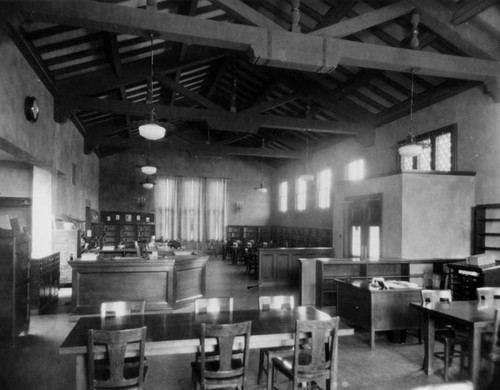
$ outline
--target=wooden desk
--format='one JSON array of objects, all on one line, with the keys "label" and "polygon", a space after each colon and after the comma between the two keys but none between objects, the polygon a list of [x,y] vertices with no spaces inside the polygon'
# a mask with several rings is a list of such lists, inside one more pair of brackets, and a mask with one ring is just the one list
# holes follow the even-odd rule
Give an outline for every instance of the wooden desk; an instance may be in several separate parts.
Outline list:
[{"label": "wooden desk", "polygon": [[500,302],[495,301],[493,304],[487,305],[478,301],[454,301],[449,303],[440,302],[433,304],[410,303],[411,307],[423,313],[424,323],[424,346],[425,354],[424,369],[427,375],[431,375],[433,371],[434,345],[435,329],[435,321],[443,321],[454,326],[468,329],[468,348],[469,352],[468,367],[468,371],[469,379],[477,385],[480,363],[481,334],[485,329],[489,329],[493,323],[495,309],[500,309]]},{"label": "wooden desk", "polygon": [[420,301],[421,289],[409,288],[404,288],[381,290],[372,290],[368,288],[369,281],[360,281],[348,282],[337,280],[337,315],[344,319],[370,331],[370,345],[373,349],[375,345],[375,331],[403,331],[409,329],[420,329],[420,319],[416,312],[412,311],[409,306],[410,302]]},{"label": "wooden desk", "polygon": [[[147,327],[146,355],[161,355],[187,353],[195,354],[199,345],[199,331],[201,323],[232,323],[246,321],[252,321],[250,348],[258,348],[289,345],[293,345],[296,320],[319,320],[331,318],[327,314],[309,306],[305,306],[290,310],[272,310],[264,312],[257,310],[250,310],[198,315],[191,313],[171,313],[136,315],[117,318],[111,318],[103,320],[97,316],[80,318],[61,345],[59,350],[60,354],[76,355],[76,390],[86,390],[86,369],[87,329],[122,329],[143,326]],[[338,336],[352,335],[354,330],[342,324]]]}]

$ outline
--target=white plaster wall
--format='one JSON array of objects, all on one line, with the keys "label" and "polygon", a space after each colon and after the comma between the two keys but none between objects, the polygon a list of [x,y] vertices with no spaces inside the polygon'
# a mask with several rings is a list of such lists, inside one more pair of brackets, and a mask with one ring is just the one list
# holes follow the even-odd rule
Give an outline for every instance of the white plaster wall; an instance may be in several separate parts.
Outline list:
[{"label": "white plaster wall", "polygon": [[[65,214],[83,220],[85,219],[85,206],[90,205],[98,210],[99,172],[99,159],[94,155],[83,155],[83,137],[70,121],[59,125],[53,120],[54,106],[53,98],[12,42],[1,30],[0,33],[0,137],[17,148],[43,162],[44,167],[52,173],[52,207],[55,218]],[[3,196],[32,196],[25,191],[32,188],[32,175],[21,175],[16,182],[2,180],[10,169],[0,170],[0,191]],[[39,119],[33,123],[26,120],[24,113],[24,100],[26,96],[36,96],[40,110]],[[77,164],[77,178],[75,186],[71,181],[72,163]],[[7,164],[0,161],[1,166]],[[58,176],[57,171],[63,174]]]}]

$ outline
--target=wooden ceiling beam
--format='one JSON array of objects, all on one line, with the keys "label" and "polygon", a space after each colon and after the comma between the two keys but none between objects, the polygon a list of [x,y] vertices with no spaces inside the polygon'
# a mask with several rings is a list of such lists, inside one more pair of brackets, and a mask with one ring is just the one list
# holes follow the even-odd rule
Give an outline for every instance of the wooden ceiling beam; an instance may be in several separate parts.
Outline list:
[{"label": "wooden ceiling beam", "polygon": [[214,103],[210,100],[184,87],[165,75],[157,74],[155,77],[160,84],[164,86],[181,94],[190,100],[207,108],[214,110],[224,110],[223,108]]},{"label": "wooden ceiling beam", "polygon": [[314,30],[319,30],[323,28],[339,22],[344,18],[347,13],[351,10],[358,1],[359,0],[343,0],[339,6],[332,6],[325,16],[322,21],[321,21],[315,26]]},{"label": "wooden ceiling beam", "polygon": [[482,81],[500,77],[500,62],[439,54],[435,53],[388,47],[375,44],[352,42],[334,38],[314,35],[307,35],[265,28],[225,23],[202,19],[87,1],[75,0],[73,1],[35,2],[17,2],[10,6],[19,8],[27,20],[37,20],[52,23],[78,25],[83,27],[135,35],[145,35],[144,26],[157,32],[162,39],[250,52],[255,64],[323,73],[330,72],[339,64],[393,71],[408,72],[413,69],[418,73],[432,76]]},{"label": "wooden ceiling beam", "polygon": [[295,93],[290,94],[282,96],[282,97],[268,101],[258,105],[253,106],[239,112],[254,113],[261,113],[287,103],[288,103],[297,99],[301,96]]},{"label": "wooden ceiling beam", "polygon": [[[149,77],[151,72],[150,65],[150,58],[121,66],[122,78],[117,77],[112,71],[108,70],[99,71],[65,80],[60,81],[56,84],[62,93],[72,93],[76,90],[82,95],[95,95],[124,86],[144,81],[145,78]],[[167,55],[159,55],[155,56],[155,73],[169,74],[186,67],[195,66],[217,60],[226,57],[226,53],[218,49],[210,48],[200,48],[194,52],[188,54],[185,62],[181,63],[177,59]]]},{"label": "wooden ceiling beam", "polygon": [[402,1],[370,12],[368,12],[353,18],[339,22],[324,28],[315,30],[309,34],[328,36],[340,38],[354,34],[379,25],[410,13],[415,7],[406,1]]},{"label": "wooden ceiling beam", "polygon": [[[317,132],[355,136],[360,132],[365,132],[373,129],[370,125],[351,122],[336,122],[274,116],[254,114],[225,112],[203,109],[155,105],[155,111],[159,119],[166,118],[170,120],[180,120],[205,121],[211,129],[222,131],[245,132],[256,132],[260,127],[275,129],[288,129],[292,130]],[[69,95],[63,95],[56,100],[57,104],[64,106],[66,111],[71,112],[78,110],[87,110],[99,112],[106,112],[123,115],[128,113],[132,116],[145,116],[149,114],[149,105],[143,103],[121,102],[117,100],[88,98]]]},{"label": "wooden ceiling beam", "polygon": [[251,25],[263,27],[271,29],[282,29],[282,27],[266,17],[261,13],[257,11],[251,7],[240,1],[236,2],[233,0],[211,0],[212,3],[215,4],[221,8],[227,13],[241,22]]},{"label": "wooden ceiling beam", "polygon": [[479,13],[483,11],[493,5],[499,2],[497,0],[462,0],[458,5],[452,16],[451,23],[455,25],[459,25],[467,21]]}]

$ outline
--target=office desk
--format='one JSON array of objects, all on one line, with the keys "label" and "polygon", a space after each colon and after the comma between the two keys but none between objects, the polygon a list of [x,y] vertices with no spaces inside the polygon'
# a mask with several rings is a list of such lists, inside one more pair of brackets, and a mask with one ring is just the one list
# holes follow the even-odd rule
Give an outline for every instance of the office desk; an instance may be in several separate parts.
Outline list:
[{"label": "office desk", "polygon": [[[305,306],[290,310],[273,310],[262,312],[258,310],[249,310],[197,315],[193,313],[171,313],[136,315],[116,318],[108,318],[104,320],[99,317],[81,317],[61,345],[59,350],[60,354],[76,355],[76,390],[86,390],[86,369],[87,335],[88,329],[123,329],[142,326],[147,326],[146,355],[161,355],[187,353],[194,353],[198,350],[199,342],[199,331],[201,323],[232,323],[246,321],[252,321],[250,348],[256,348],[293,345],[296,320],[319,320],[331,318],[327,314],[309,306]],[[353,329],[342,324],[338,336],[354,335]]]},{"label": "office desk", "polygon": [[433,371],[435,321],[442,321],[456,327],[468,329],[468,339],[469,361],[468,371],[469,379],[477,385],[480,363],[481,334],[485,329],[489,329],[493,323],[495,309],[500,309],[500,301],[487,305],[478,301],[454,301],[449,303],[440,302],[435,304],[410,303],[410,306],[422,312],[424,321],[423,327],[424,333],[424,344],[425,354],[424,369],[427,375],[431,375]]}]

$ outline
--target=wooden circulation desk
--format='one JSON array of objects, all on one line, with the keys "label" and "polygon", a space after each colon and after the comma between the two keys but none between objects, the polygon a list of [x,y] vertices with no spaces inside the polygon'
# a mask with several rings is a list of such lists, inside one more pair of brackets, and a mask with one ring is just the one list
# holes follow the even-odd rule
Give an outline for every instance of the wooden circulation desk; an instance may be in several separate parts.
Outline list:
[{"label": "wooden circulation desk", "polygon": [[72,311],[73,315],[95,314],[99,312],[100,304],[104,301],[131,300],[145,300],[147,311],[173,309],[193,302],[193,300],[204,296],[206,289],[206,267],[208,256],[175,256],[156,260],[145,260],[138,258],[119,258],[112,260],[82,261],[78,260],[70,262],[73,274],[72,293]]},{"label": "wooden circulation desk", "polygon": [[283,248],[259,248],[259,262],[258,267],[259,279],[259,283],[265,285],[279,285],[296,284],[300,278],[300,266],[298,260],[300,258],[307,258],[330,257],[335,256],[335,248],[329,247],[323,247]]}]

